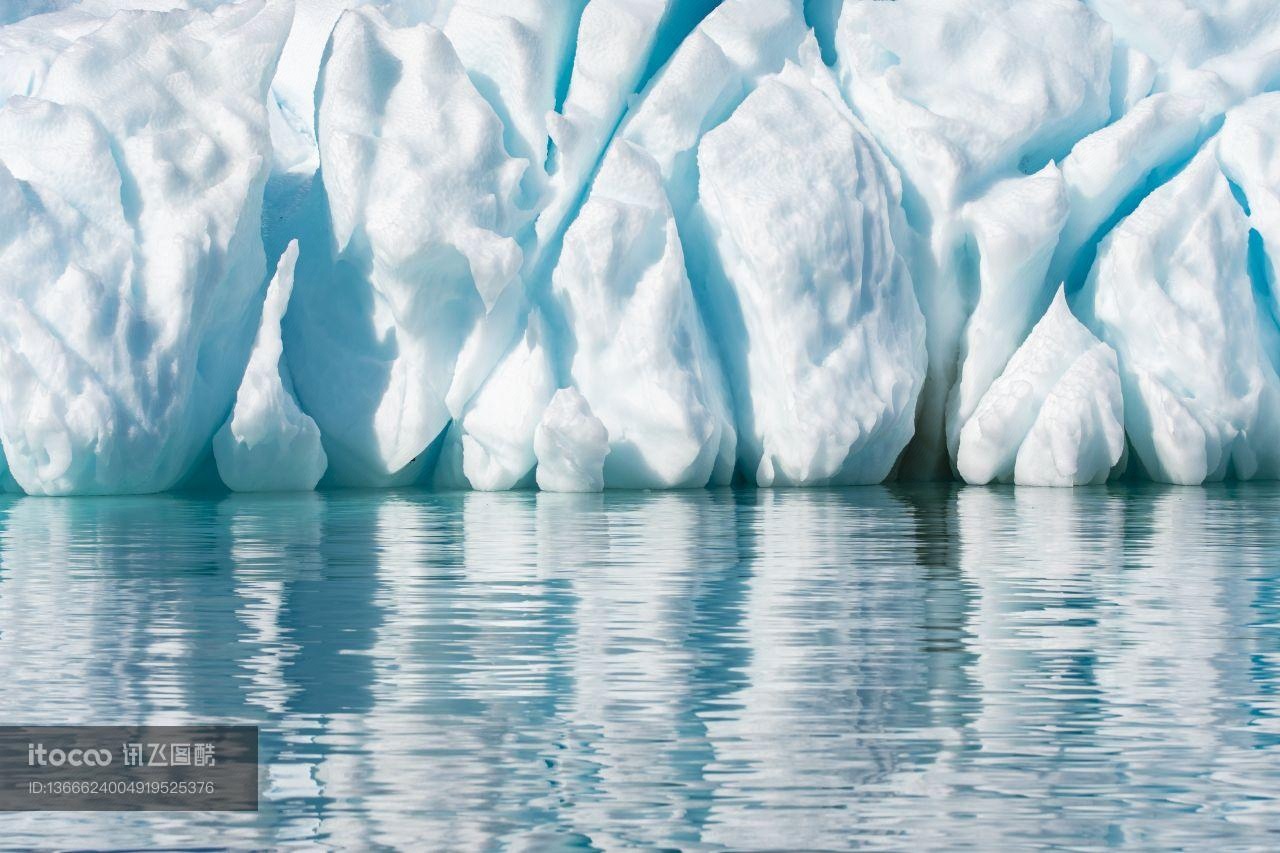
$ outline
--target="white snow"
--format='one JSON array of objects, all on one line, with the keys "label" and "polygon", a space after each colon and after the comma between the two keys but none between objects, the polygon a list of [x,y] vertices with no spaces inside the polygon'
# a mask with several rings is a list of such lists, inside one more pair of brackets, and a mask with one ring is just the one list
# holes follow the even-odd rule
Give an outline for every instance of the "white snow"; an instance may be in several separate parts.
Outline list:
[{"label": "white snow", "polygon": [[842,79],[856,109],[935,210],[951,209],[990,176],[1015,170],[1037,171],[1052,158],[1064,155],[1081,135],[1102,126],[1110,116],[1109,76],[1112,47],[1109,28],[1076,0],[905,0],[901,2],[844,3],[837,39]]},{"label": "white snow", "polygon": [[609,449],[609,434],[603,423],[594,416],[585,398],[573,388],[564,388],[557,391],[546,408],[536,429],[534,443],[537,460],[536,481],[541,490],[555,492],[597,492],[604,488],[604,468]]},{"label": "white snow", "polygon": [[37,494],[150,492],[183,485],[210,454],[235,490],[419,484],[474,489],[698,488],[736,481],[768,486],[864,483],[900,476],[1059,486],[1096,483],[1120,474],[1181,483],[1280,476],[1280,9],[1272,0],[285,0],[33,0],[0,6],[0,431],[7,487]]},{"label": "white snow", "polygon": [[213,438],[213,449],[219,474],[228,487],[236,491],[305,491],[314,489],[326,470],[327,458],[322,447],[320,432],[314,421],[300,410],[294,397],[290,373],[281,338],[281,322],[291,297],[299,243],[292,241],[279,261],[276,272],[268,288],[255,344],[230,416]]},{"label": "white snow", "polygon": [[1195,67],[1220,56],[1256,48],[1273,48],[1280,44],[1280,8],[1271,0],[1086,0],[1087,5],[1107,21],[1123,41],[1150,56],[1163,67],[1174,69]]}]

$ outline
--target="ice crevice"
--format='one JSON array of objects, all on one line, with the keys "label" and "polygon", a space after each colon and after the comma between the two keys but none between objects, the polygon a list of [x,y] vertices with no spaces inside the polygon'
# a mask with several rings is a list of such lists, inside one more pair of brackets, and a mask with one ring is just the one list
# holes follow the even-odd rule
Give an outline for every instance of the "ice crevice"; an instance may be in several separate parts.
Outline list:
[{"label": "ice crevice", "polygon": [[698,488],[736,482],[764,487],[873,483],[897,476],[1073,487],[1131,475],[1178,483],[1280,477],[1280,255],[1280,9],[1270,0],[953,0],[510,0],[61,0],[0,18],[0,355],[0,429],[6,488],[37,494],[153,492],[181,486],[208,459],[226,486],[244,491],[406,485],[484,489]]}]

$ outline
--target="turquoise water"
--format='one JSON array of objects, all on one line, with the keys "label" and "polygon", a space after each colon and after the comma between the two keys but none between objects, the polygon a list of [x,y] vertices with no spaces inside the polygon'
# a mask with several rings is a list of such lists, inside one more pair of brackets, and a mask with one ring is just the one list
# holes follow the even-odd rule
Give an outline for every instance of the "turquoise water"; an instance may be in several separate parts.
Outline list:
[{"label": "turquoise water", "polygon": [[1280,487],[1227,486],[1202,489],[886,489],[567,496],[543,494],[330,493],[288,497],[5,499],[0,512],[0,722],[34,724],[241,721],[263,726],[262,810],[256,814],[37,814],[0,816],[0,846],[280,845],[313,841],[335,847],[559,847],[1002,849],[1049,845],[1275,849],[1280,826]]}]

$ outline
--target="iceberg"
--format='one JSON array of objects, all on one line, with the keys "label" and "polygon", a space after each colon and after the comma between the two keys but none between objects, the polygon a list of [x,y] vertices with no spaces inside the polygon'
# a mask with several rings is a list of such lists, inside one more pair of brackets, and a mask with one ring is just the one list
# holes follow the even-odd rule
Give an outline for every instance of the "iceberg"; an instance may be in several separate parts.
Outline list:
[{"label": "iceberg", "polygon": [[[1280,297],[1280,162],[1280,92],[1253,98],[1226,115],[1216,153],[1224,174],[1246,213],[1250,228],[1249,269],[1256,296],[1264,300],[1265,318],[1272,322],[1262,322],[1264,331],[1270,329],[1280,317],[1276,312]],[[1280,349],[1273,344],[1268,349],[1274,364],[1280,357]]]},{"label": "iceberg", "polygon": [[673,52],[688,31],[716,5],[716,0],[655,0],[643,4],[627,0],[592,0],[582,11],[577,30],[577,42],[562,108],[547,115],[551,148],[548,161],[550,169],[548,206],[536,224],[542,245],[554,245],[556,234],[562,231],[623,117],[632,96],[639,91],[666,53]]},{"label": "iceberg", "polygon": [[555,371],[545,343],[547,333],[540,314],[535,311],[518,343],[503,357],[483,386],[452,425],[436,477],[438,485],[455,488],[469,487],[483,491],[505,490],[528,484],[537,462],[534,446],[535,432],[549,403],[557,390]]},{"label": "iceberg", "polygon": [[959,437],[980,400],[1023,342],[1046,307],[1051,292],[1044,286],[1051,261],[1069,215],[1066,184],[1058,167],[1051,163],[1035,174],[1003,179],[960,211],[960,218],[969,234],[965,247],[974,257],[979,290],[960,342],[961,368],[948,405],[948,449],[955,456]]},{"label": "iceberg", "polygon": [[1280,11],[1271,0],[509,0],[35,0],[0,9],[0,488],[35,494],[149,493],[203,483],[213,469],[235,491],[415,485],[486,490],[846,485],[923,477],[1052,486],[1090,485],[1123,476],[1181,483],[1280,476]]},{"label": "iceberg", "polygon": [[273,491],[308,491],[314,489],[328,467],[318,427],[297,405],[281,338],[281,322],[291,296],[299,244],[294,240],[287,248],[268,287],[257,337],[230,416],[213,438],[213,450],[217,469],[224,483],[234,491],[250,492]]},{"label": "iceberg", "polygon": [[[1072,0],[911,0],[907,2],[843,3],[835,39],[839,76],[850,103],[903,175],[905,212],[915,234],[907,246],[912,275],[928,328],[929,368],[916,435],[903,467],[911,477],[946,476],[958,424],[948,426],[948,410],[962,418],[986,379],[963,391],[964,404],[957,403],[953,388],[962,375],[964,329],[978,290],[1007,289],[1008,283],[988,282],[975,273],[962,208],[989,190],[1002,191],[996,182],[1038,172],[1066,155],[1078,139],[1105,125],[1110,117],[1110,79],[1113,48],[1109,27],[1086,7]],[[985,378],[1003,366],[994,351],[978,374]],[[1028,301],[1046,306],[1052,288]],[[1024,308],[1009,312],[1023,326]],[[1037,211],[1028,217],[1041,220],[1053,214]],[[1009,210],[1007,217],[1015,222],[1019,213]],[[1058,205],[1050,193],[1045,203]]]},{"label": "iceberg", "polygon": [[525,218],[515,200],[525,165],[503,148],[503,123],[471,81],[446,35],[427,23],[397,28],[375,7],[346,11],[335,27],[318,86],[317,125],[328,234],[311,236],[315,263],[299,265],[300,281],[285,332],[299,400],[322,430],[335,482],[351,485],[382,485],[411,482],[422,475],[428,448],[451,422],[450,394],[454,383],[475,379],[468,371],[469,345],[482,333],[489,314],[518,276],[524,255],[515,236]]}]

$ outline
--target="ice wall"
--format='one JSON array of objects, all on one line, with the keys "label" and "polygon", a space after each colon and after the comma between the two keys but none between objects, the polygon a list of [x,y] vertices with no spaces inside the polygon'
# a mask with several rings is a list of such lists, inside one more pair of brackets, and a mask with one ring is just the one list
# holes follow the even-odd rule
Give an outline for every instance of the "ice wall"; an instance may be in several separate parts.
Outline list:
[{"label": "ice wall", "polygon": [[852,484],[903,476],[1072,486],[1126,476],[1183,483],[1280,476],[1280,266],[1280,8],[1268,0],[510,0],[49,0],[2,7],[0,37],[0,439],[14,488],[45,494],[147,492],[182,486],[211,453],[232,488],[311,488],[324,471],[324,485],[587,489]]}]

